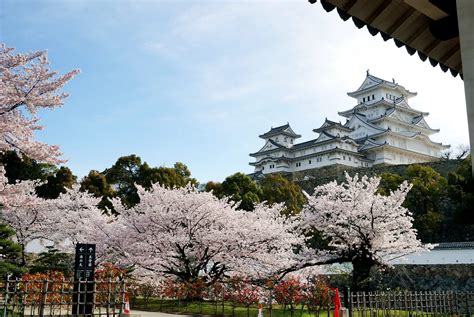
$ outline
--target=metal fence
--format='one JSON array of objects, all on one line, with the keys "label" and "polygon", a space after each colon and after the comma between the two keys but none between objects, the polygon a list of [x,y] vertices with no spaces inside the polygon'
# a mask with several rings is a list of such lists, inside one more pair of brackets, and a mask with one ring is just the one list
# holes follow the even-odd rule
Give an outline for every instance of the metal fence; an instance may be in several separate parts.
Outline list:
[{"label": "metal fence", "polygon": [[124,306],[126,289],[125,282],[113,280],[87,281],[57,280],[24,280],[8,279],[0,283],[0,317],[38,316],[43,317],[52,316],[56,317],[63,316],[115,316],[119,317]]},{"label": "metal fence", "polygon": [[349,310],[349,317],[379,317],[392,316],[396,317],[427,316],[473,316],[474,312],[474,292],[458,292],[446,291],[438,292],[417,291],[413,292],[363,292],[345,293],[349,301],[344,300],[345,305]]}]

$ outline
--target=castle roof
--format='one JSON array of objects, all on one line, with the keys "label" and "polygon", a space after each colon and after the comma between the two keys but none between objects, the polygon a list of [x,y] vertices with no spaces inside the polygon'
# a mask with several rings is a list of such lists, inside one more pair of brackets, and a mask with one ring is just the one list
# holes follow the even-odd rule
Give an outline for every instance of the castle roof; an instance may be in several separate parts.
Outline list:
[{"label": "castle roof", "polygon": [[289,136],[295,138],[299,138],[302,136],[300,135],[295,133],[291,128],[288,122],[287,124],[273,128],[273,127],[267,132],[259,136],[260,138],[265,139],[278,135],[284,135]]},{"label": "castle roof", "polygon": [[462,242],[449,242],[439,243],[434,245],[434,250],[449,249],[474,249],[474,241],[466,241]]},{"label": "castle roof", "polygon": [[347,110],[342,111],[338,112],[339,115],[347,118],[353,116],[351,115],[357,112],[367,110],[374,107],[381,105],[385,105],[389,108],[395,108],[411,114],[416,116],[421,115],[428,116],[429,114],[428,112],[424,112],[414,109],[409,106],[404,98],[398,98],[394,101],[391,101],[384,99],[379,100],[370,104],[361,103]]},{"label": "castle roof", "polygon": [[389,128],[379,133],[370,135],[369,137],[372,138],[377,138],[386,134],[390,134],[395,135],[400,137],[409,138],[413,138],[421,134],[421,132],[415,131],[408,131],[394,132]]},{"label": "castle roof", "polygon": [[[253,166],[257,166],[266,161],[279,162],[277,161],[296,162],[304,159],[322,155],[333,152],[342,152],[356,156],[361,157],[365,155],[364,154],[357,152],[341,148],[336,146],[336,147],[330,149],[324,150],[318,152],[314,152],[304,155],[293,158],[284,155],[277,157],[266,156],[255,162],[250,162],[249,165]],[[372,161],[371,159],[365,158],[364,161]]]},{"label": "castle roof", "polygon": [[[430,64],[434,67],[438,65],[445,72],[449,69],[454,77],[463,73],[463,64],[461,58],[460,41],[456,5],[456,1],[423,1],[419,0],[411,1],[385,1],[323,0],[319,2],[327,13],[335,9],[344,22],[351,18],[358,30],[365,26],[369,33],[374,36],[380,33],[382,39],[386,41],[392,38],[394,43],[397,47],[405,47],[407,52],[411,55],[418,53],[419,58],[423,61],[429,60]],[[309,0],[310,3],[316,3],[316,0]]]},{"label": "castle roof", "polygon": [[283,155],[279,157],[275,157],[267,156],[263,158],[256,162],[250,162],[249,165],[254,166],[258,165],[265,161],[270,161],[274,162],[281,161],[290,161],[293,159]]},{"label": "castle roof", "polygon": [[358,149],[358,151],[362,151],[367,150],[372,148],[381,146],[386,144],[387,143],[383,143],[377,142],[374,140],[368,137],[365,137],[362,141],[362,143]]},{"label": "castle roof", "polygon": [[383,120],[387,120],[402,124],[411,128],[417,128],[423,130],[427,134],[431,134],[436,133],[440,131],[439,129],[434,129],[429,126],[424,119],[424,115],[422,114],[413,118],[411,122],[407,122],[398,118],[394,116],[396,111],[399,110],[395,107],[386,111],[386,113],[378,117],[368,120],[370,122],[378,122]]},{"label": "castle roof", "polygon": [[385,131],[386,129],[380,127],[375,125],[368,121],[365,115],[356,112],[352,115],[351,119],[346,122],[345,126],[349,126],[354,120],[357,120],[368,127],[373,129],[377,131]]},{"label": "castle roof", "polygon": [[[254,157],[265,153],[271,153],[272,151],[276,151],[282,149],[290,149],[283,145],[276,142],[271,139],[267,139],[267,143],[259,150],[257,152],[251,153],[249,155]],[[275,146],[275,148],[267,149],[266,150],[264,149],[268,146],[268,142],[269,143],[274,146]]]},{"label": "castle roof", "polygon": [[365,79],[358,89],[352,92],[348,92],[347,95],[356,98],[361,95],[373,90],[376,88],[384,87],[390,90],[395,90],[402,94],[403,96],[410,97],[416,96],[417,93],[411,92],[404,87],[396,83],[393,78],[391,82],[372,75],[367,71],[366,77]]},{"label": "castle roof", "polygon": [[313,129],[313,132],[319,133],[326,130],[330,129],[335,128],[349,132],[351,132],[354,130],[350,128],[343,125],[339,122],[337,122],[329,120],[326,118],[324,123],[318,128],[317,129]]},{"label": "castle roof", "polygon": [[[321,145],[334,142],[339,140],[345,142],[353,142],[354,144],[358,143],[352,137],[346,136],[341,137],[339,136],[335,136],[331,134],[326,131],[322,131],[320,135],[324,135],[328,137],[328,139],[322,141],[318,141],[320,137],[313,139],[300,143],[295,144],[291,147],[287,147],[272,140],[268,139],[266,144],[258,151],[253,153],[250,153],[249,156],[255,157],[276,152],[283,150],[288,151],[285,153],[292,152],[316,145]],[[276,147],[269,149],[265,149],[269,143]]]}]

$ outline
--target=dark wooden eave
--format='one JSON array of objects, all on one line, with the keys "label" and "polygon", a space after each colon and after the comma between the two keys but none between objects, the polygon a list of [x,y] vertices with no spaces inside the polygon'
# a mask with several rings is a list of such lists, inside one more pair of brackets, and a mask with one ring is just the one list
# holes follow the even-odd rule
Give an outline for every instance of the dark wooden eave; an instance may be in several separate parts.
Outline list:
[{"label": "dark wooden eave", "polygon": [[[439,66],[445,73],[449,70],[454,77],[460,74],[461,78],[463,73],[461,59],[459,35],[455,0],[320,0],[322,7],[329,12],[335,9],[344,21],[351,19],[357,28],[365,27],[374,37],[379,33],[384,41],[392,39],[397,47],[404,47],[410,55],[417,54],[423,62],[428,59],[432,66]],[[318,0],[307,0],[311,3],[316,3]]]}]

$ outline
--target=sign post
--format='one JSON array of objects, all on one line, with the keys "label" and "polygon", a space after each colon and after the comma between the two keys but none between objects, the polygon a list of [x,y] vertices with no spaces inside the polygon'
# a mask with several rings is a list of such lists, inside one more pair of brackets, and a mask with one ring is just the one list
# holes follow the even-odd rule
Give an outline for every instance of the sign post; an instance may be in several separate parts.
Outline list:
[{"label": "sign post", "polygon": [[90,316],[93,314],[94,294],[94,281],[95,259],[96,258],[95,251],[95,244],[77,244],[76,247],[75,259],[74,286],[74,296],[72,310],[72,315],[75,316],[81,315],[86,316]]}]

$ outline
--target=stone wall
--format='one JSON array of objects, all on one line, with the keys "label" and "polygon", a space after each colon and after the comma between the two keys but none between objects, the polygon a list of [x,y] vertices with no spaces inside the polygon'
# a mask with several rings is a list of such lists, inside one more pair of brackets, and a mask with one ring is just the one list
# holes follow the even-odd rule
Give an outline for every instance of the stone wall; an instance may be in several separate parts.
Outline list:
[{"label": "stone wall", "polygon": [[372,284],[375,289],[384,290],[389,289],[393,290],[402,289],[424,291],[441,291],[445,290],[460,291],[470,291],[474,290],[474,264],[452,264],[450,265],[397,265],[385,272],[381,273],[377,273],[373,275]]}]

